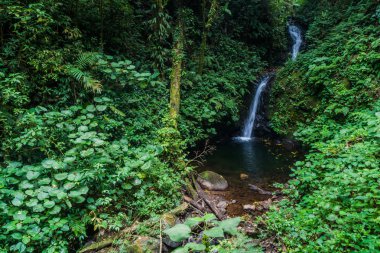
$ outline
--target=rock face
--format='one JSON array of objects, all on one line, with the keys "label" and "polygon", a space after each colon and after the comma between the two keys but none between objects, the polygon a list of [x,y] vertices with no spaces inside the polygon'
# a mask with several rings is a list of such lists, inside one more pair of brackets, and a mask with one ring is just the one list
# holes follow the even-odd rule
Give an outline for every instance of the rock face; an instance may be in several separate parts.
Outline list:
[{"label": "rock face", "polygon": [[198,183],[202,186],[202,188],[209,190],[220,191],[226,190],[228,188],[228,184],[224,177],[214,172],[210,171],[206,171],[199,174],[197,179]]}]

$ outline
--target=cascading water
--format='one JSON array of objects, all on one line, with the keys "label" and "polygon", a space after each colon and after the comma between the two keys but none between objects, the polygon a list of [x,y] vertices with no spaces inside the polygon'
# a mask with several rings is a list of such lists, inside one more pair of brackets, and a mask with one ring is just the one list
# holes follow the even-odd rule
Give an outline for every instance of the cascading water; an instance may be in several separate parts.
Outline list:
[{"label": "cascading water", "polygon": [[262,79],[256,91],[255,96],[250,107],[249,114],[249,115],[244,124],[243,133],[243,139],[249,139],[252,137],[257,114],[260,105],[262,94],[269,82],[271,76],[267,76]]},{"label": "cascading water", "polygon": [[[251,140],[252,137],[254,137],[254,128],[258,111],[260,104],[262,94],[268,84],[269,80],[270,80],[270,76],[265,76],[262,80],[257,89],[253,100],[250,108],[248,117],[245,121],[243,131],[243,136],[234,139],[241,140]],[[290,34],[293,41],[292,54],[292,60],[296,60],[302,44],[302,37],[301,30],[297,26],[293,25],[289,25],[288,29]]]},{"label": "cascading water", "polygon": [[288,29],[289,31],[289,33],[293,41],[292,54],[292,60],[296,60],[298,54],[302,43],[302,36],[301,31],[297,26],[293,25],[289,25]]}]

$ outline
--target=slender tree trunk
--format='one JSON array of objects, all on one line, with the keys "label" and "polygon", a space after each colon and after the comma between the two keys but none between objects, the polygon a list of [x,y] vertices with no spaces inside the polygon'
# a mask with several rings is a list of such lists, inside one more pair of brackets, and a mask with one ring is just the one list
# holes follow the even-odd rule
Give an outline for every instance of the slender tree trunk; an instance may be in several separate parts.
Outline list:
[{"label": "slender tree trunk", "polygon": [[3,47],[4,45],[4,35],[3,24],[1,24],[0,27],[0,47]]},{"label": "slender tree trunk", "polygon": [[205,57],[207,46],[207,37],[211,27],[217,15],[218,5],[218,1],[216,0],[212,0],[209,12],[207,16],[207,23],[206,20],[206,13],[205,15],[206,9],[206,0],[202,0],[202,9],[203,29],[202,36],[199,55],[198,62],[198,74],[202,74],[203,72],[204,67]]},{"label": "slender tree trunk", "polygon": [[100,30],[100,43],[101,49],[103,52],[104,44],[104,4],[103,0],[100,0],[99,12],[100,16],[100,23],[101,21],[100,27],[101,25]]},{"label": "slender tree trunk", "polygon": [[180,90],[182,70],[183,57],[184,41],[184,36],[183,25],[179,16],[179,21],[176,34],[175,33],[174,40],[173,57],[171,77],[170,88],[170,116],[177,128],[177,122],[179,114],[180,104]]}]

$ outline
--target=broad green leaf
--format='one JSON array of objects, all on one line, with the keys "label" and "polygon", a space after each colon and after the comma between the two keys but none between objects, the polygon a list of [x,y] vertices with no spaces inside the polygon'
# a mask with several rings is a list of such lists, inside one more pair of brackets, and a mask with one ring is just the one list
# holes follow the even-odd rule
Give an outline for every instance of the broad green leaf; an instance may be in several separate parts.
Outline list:
[{"label": "broad green leaf", "polygon": [[199,224],[205,220],[201,217],[192,217],[194,218],[189,218],[183,223],[186,225],[192,228],[193,227]]},{"label": "broad green leaf", "polygon": [[81,196],[81,192],[77,191],[71,191],[68,196],[70,197],[74,197],[73,198]]},{"label": "broad green leaf", "polygon": [[76,157],[65,157],[64,160],[65,163],[71,163],[75,161],[76,159]]},{"label": "broad green leaf", "polygon": [[68,176],[68,180],[71,181],[80,181],[82,177],[82,175],[80,173],[76,172],[72,173],[71,172]]},{"label": "broad green leaf", "polygon": [[25,211],[20,211],[16,212],[13,216],[14,220],[20,221],[25,220],[27,216],[27,212]]},{"label": "broad green leaf", "polygon": [[45,192],[41,191],[40,191],[37,196],[37,197],[39,200],[43,200],[49,197],[49,194]]},{"label": "broad green leaf", "polygon": [[23,200],[17,199],[19,198],[15,198],[11,201],[12,203],[12,205],[17,206],[17,207],[22,205],[23,204]]},{"label": "broad green leaf", "polygon": [[68,174],[66,173],[61,173],[54,175],[54,178],[59,181],[61,181],[67,178]]},{"label": "broad green leaf", "polygon": [[35,212],[39,213],[44,211],[46,209],[42,206],[44,205],[39,204],[33,207],[33,212]]},{"label": "broad green leaf", "polygon": [[65,198],[66,196],[67,198],[67,193],[60,190],[59,190],[56,195],[59,200],[61,200]]},{"label": "broad green leaf", "polygon": [[73,188],[74,186],[75,188],[75,184],[70,182],[65,184],[63,185],[65,186],[63,186],[65,190],[69,190]]},{"label": "broad green leaf", "polygon": [[26,180],[22,181],[20,185],[19,185],[21,189],[30,189],[34,187],[34,185],[30,183]]},{"label": "broad green leaf", "polygon": [[164,230],[164,233],[168,235],[171,240],[175,242],[180,242],[190,237],[191,233],[191,230],[189,226],[182,224],[178,224],[173,227],[169,229]]},{"label": "broad green leaf", "polygon": [[87,194],[89,190],[90,189],[86,186],[85,186],[81,188],[77,191],[80,192],[82,194]]},{"label": "broad green leaf", "polygon": [[28,180],[32,180],[38,178],[38,177],[40,174],[39,172],[29,171],[28,171],[26,175],[26,176]]},{"label": "broad green leaf", "polygon": [[53,201],[45,201],[44,203],[44,207],[46,208],[50,208],[49,209],[55,206],[55,202]]},{"label": "broad green leaf", "polygon": [[88,131],[88,127],[86,126],[80,126],[78,129],[79,132],[87,132]]},{"label": "broad green leaf", "polygon": [[[86,108],[87,111],[90,112],[95,112],[96,110],[95,106],[93,105],[88,105]],[[96,97],[95,100],[97,99]]]},{"label": "broad green leaf", "polygon": [[75,197],[73,201],[76,203],[83,203],[85,200],[86,199],[82,196],[77,196],[79,197]]},{"label": "broad green leaf", "polygon": [[26,206],[31,207],[33,207],[37,205],[38,204],[38,200],[34,198],[32,199],[30,199],[27,203],[26,201]]},{"label": "broad green leaf", "polygon": [[57,214],[61,211],[61,207],[57,205],[55,205],[53,209],[49,211],[49,213],[55,215],[53,214]]},{"label": "broad green leaf", "polygon": [[96,108],[98,111],[102,112],[106,110],[107,108],[107,106],[105,105],[97,105]]},{"label": "broad green leaf", "polygon": [[202,244],[193,243],[191,242],[192,243],[187,243],[185,247],[186,248],[191,250],[194,251],[198,252],[198,251],[200,252],[206,250],[206,246]]},{"label": "broad green leaf", "polygon": [[223,229],[223,231],[231,235],[236,235],[237,233],[237,228],[241,221],[240,217],[235,217],[237,218],[233,218],[221,221],[219,224],[219,227]]},{"label": "broad green leaf", "polygon": [[81,153],[80,153],[82,157],[87,157],[92,155],[93,153],[94,155],[94,149],[92,148],[89,149],[81,151]]},{"label": "broad green leaf", "polygon": [[51,180],[50,178],[44,178],[38,181],[39,186],[40,185],[46,185],[50,184]]},{"label": "broad green leaf", "polygon": [[151,161],[149,161],[145,163],[144,164],[141,168],[143,170],[148,170],[151,166]]},{"label": "broad green leaf", "polygon": [[171,252],[174,253],[187,253],[190,251],[186,248],[184,247],[180,247],[178,248],[177,248],[173,251]]},{"label": "broad green leaf", "polygon": [[48,168],[59,169],[61,167],[59,163],[56,161],[52,159],[46,159],[41,163],[44,168]]},{"label": "broad green leaf", "polygon": [[215,227],[204,231],[204,234],[209,237],[216,238],[222,238],[224,237],[224,233],[222,228],[218,227]]},{"label": "broad green leaf", "polygon": [[203,220],[206,222],[209,222],[217,219],[217,217],[212,213],[208,213],[203,216]]}]

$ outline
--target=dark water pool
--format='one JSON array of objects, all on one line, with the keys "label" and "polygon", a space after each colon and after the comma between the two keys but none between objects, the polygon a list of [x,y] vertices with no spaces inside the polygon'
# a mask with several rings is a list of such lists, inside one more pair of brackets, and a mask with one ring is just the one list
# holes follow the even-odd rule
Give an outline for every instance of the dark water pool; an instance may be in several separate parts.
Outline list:
[{"label": "dark water pool", "polygon": [[[200,171],[211,170],[224,176],[230,185],[227,191],[219,192],[212,192],[215,194],[221,195],[229,201],[235,200],[236,204],[229,205],[228,214],[232,216],[243,214],[243,205],[267,199],[271,196],[261,195],[249,189],[248,184],[254,184],[265,190],[274,190],[273,183],[284,183],[289,179],[290,169],[297,157],[297,153],[293,150],[287,150],[277,143],[277,145],[265,140],[259,139],[254,139],[249,141],[233,140],[217,145],[215,151],[207,157],[205,162]],[[250,177],[245,180],[240,179],[242,173],[246,174]]]}]

